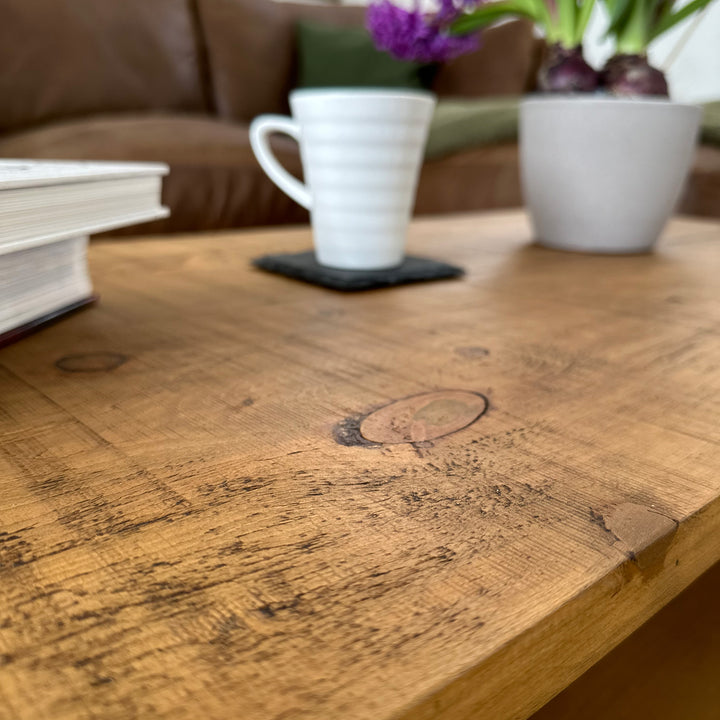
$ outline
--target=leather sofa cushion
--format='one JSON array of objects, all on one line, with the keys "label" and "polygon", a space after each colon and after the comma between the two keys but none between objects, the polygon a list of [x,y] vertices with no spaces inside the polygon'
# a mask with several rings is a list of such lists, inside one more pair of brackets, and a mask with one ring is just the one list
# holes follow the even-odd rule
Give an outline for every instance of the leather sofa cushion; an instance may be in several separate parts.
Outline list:
[{"label": "leather sofa cushion", "polygon": [[430,128],[425,154],[426,160],[439,158],[476,147],[518,141],[519,125],[519,98],[514,95],[494,98],[441,100],[436,107]]},{"label": "leather sofa cushion", "polygon": [[[308,222],[308,213],[276,188],[260,168],[250,148],[247,127],[201,116],[125,115],[98,117],[92,120],[61,123],[0,138],[0,157],[95,160],[163,161],[172,168],[163,185],[163,202],[172,210],[169,218],[140,226],[135,226],[112,233],[131,235],[160,232],[187,232],[259,225]],[[301,168],[297,146],[288,138],[273,139],[273,147],[280,161],[292,172],[299,176]]]},{"label": "leather sofa cushion", "polygon": [[297,82],[296,22],[303,21],[342,27],[360,27],[364,26],[365,8],[357,7],[307,5],[277,2],[273,0],[198,0],[199,13],[207,47],[212,84],[218,113],[223,118],[245,122],[262,113],[288,113],[287,95]]},{"label": "leather sofa cushion", "polygon": [[440,97],[474,97],[508,95],[520,95],[536,88],[537,73],[545,42],[534,36],[532,22],[525,20],[516,20],[502,24],[484,32],[480,51],[459,57],[444,65],[436,76],[433,89]]},{"label": "leather sofa cushion", "polygon": [[422,169],[416,198],[415,215],[438,214],[516,207],[523,205],[521,190],[518,147],[516,142],[476,147],[444,158],[425,162]]},{"label": "leather sofa cushion", "polygon": [[56,119],[102,112],[150,110],[204,111],[207,105],[201,80],[199,38],[188,0],[0,0],[0,132]]},{"label": "leather sofa cushion", "polygon": [[377,49],[369,33],[363,27],[335,28],[322,24],[299,22],[297,26],[296,44],[298,60],[297,65],[298,79],[297,88],[365,87],[376,88],[430,89],[437,69],[437,65],[401,61],[386,52]]}]

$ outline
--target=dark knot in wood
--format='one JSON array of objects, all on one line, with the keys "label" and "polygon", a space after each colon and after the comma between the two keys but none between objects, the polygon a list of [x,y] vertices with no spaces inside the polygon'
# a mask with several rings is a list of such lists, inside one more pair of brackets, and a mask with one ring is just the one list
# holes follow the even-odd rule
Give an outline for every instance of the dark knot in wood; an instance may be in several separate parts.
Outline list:
[{"label": "dark knot in wood", "polygon": [[359,445],[366,446],[411,443],[416,444],[435,440],[467,427],[479,419],[488,410],[488,399],[480,393],[458,390],[447,390],[419,394],[395,401],[364,416],[358,415],[347,418],[336,426],[334,434],[336,441],[344,445]]},{"label": "dark knot in wood", "polygon": [[62,357],[55,362],[55,366],[59,369],[66,372],[77,373],[109,372],[119,367],[128,361],[128,356],[119,353],[109,352],[94,352],[69,355]]},{"label": "dark knot in wood", "polygon": [[369,441],[363,437],[360,430],[360,426],[367,416],[362,413],[357,415],[352,415],[344,419],[333,428],[333,437],[338,444],[345,446],[378,447],[378,444]]},{"label": "dark knot in wood", "polygon": [[487,357],[490,353],[489,349],[481,346],[463,346],[455,348],[455,353],[463,358],[472,359]]}]

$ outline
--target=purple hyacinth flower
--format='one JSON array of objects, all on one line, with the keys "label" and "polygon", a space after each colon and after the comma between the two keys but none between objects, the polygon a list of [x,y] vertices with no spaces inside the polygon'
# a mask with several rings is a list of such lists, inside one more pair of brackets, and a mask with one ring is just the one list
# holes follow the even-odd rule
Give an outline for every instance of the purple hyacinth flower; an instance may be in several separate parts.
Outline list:
[{"label": "purple hyacinth flower", "polygon": [[435,14],[426,14],[417,9],[407,10],[398,7],[389,0],[382,0],[369,6],[367,13],[367,27],[377,47],[390,53],[401,60],[425,63],[446,61],[479,48],[479,34],[460,36],[449,35],[448,24],[462,11],[454,0],[441,0],[442,4],[439,12]]}]

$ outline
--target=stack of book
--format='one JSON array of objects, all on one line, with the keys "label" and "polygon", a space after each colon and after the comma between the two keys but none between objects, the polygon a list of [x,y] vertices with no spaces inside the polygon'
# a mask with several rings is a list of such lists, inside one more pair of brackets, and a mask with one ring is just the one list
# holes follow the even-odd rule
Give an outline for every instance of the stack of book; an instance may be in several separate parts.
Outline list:
[{"label": "stack of book", "polygon": [[95,300],[88,269],[87,256],[88,235],[167,216],[169,211],[161,205],[162,176],[169,171],[164,164],[71,162],[0,160],[0,347],[55,319]]}]

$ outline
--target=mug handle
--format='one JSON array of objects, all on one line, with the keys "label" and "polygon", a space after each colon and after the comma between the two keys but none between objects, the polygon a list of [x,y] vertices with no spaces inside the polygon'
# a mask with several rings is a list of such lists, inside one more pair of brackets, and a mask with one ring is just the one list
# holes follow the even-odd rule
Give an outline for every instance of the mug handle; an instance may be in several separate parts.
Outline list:
[{"label": "mug handle", "polygon": [[279,188],[300,205],[309,210],[312,203],[311,193],[307,186],[301,182],[282,167],[273,153],[269,143],[269,136],[273,133],[283,133],[300,142],[300,125],[290,117],[279,115],[262,115],[252,121],[250,127],[250,141],[252,149],[258,162],[267,175]]}]

